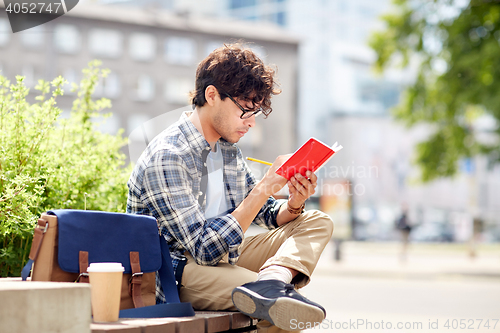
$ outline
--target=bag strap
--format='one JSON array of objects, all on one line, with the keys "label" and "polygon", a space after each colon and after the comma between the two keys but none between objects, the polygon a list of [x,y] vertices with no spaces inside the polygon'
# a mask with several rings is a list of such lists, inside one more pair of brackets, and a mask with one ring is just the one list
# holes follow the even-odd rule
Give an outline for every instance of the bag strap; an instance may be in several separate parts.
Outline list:
[{"label": "bag strap", "polygon": [[159,276],[161,283],[162,289],[166,299],[166,303],[180,303],[173,267],[168,244],[163,236],[159,234],[162,256],[162,263],[161,267],[159,271]]},{"label": "bag strap", "polygon": [[78,278],[76,282],[85,283],[89,283],[89,276],[87,271],[88,265],[89,267],[88,258],[88,252],[86,251],[79,251],[79,271],[80,273]]},{"label": "bag strap", "polygon": [[142,297],[141,292],[142,278],[143,272],[141,271],[140,262],[139,252],[131,251],[129,255],[130,257],[130,261],[132,272],[132,276],[129,282],[129,295],[132,296],[133,303],[135,308],[145,307]]},{"label": "bag strap", "polygon": [[162,265],[159,271],[159,276],[164,294],[168,303],[132,309],[121,310],[119,314],[119,318],[150,318],[173,317],[181,317],[194,316],[195,314],[190,302],[181,303],[179,299],[171,258],[168,245],[163,236],[159,235],[162,255]]},{"label": "bag strap", "polygon": [[180,290],[182,285],[181,283],[182,281],[182,277],[184,269],[187,263],[187,258],[183,257],[185,258],[180,259],[178,262],[175,272],[175,279],[176,281],[178,294],[180,294]]},{"label": "bag strap", "polygon": [[35,227],[34,234],[29,256],[29,260],[22,270],[21,275],[23,281],[26,281],[31,271],[33,264],[36,260],[39,253],[44,236],[47,231],[49,227],[48,221],[43,219],[38,219],[37,227]]}]

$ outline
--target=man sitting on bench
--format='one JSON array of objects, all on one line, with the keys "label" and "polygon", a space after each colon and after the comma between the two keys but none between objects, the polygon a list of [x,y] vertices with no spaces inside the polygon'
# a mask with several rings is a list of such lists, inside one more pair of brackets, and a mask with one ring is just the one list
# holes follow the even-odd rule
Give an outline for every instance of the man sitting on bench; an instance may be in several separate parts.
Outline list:
[{"label": "man sitting on bench", "polygon": [[[265,64],[250,50],[239,44],[231,44],[218,48],[199,64],[196,74],[195,90],[191,94],[194,111],[184,113],[180,120],[165,130],[150,143],[138,161],[128,183],[129,191],[127,206],[127,213],[152,215],[157,219],[160,231],[169,244],[174,268],[180,284],[180,298],[182,302],[191,302],[196,310],[238,310],[252,317],[261,319],[260,328],[276,326],[283,330],[320,324],[326,315],[324,308],[300,295],[294,290],[306,285],[333,231],[333,223],[329,216],[319,211],[304,211],[304,203],[315,191],[318,177],[309,171],[304,178],[299,172],[288,181],[274,172],[289,156],[279,156],[261,180],[257,181],[249,169],[236,143],[255,125],[257,116],[269,116],[271,112],[271,96],[280,93],[274,78],[274,70]],[[269,232],[245,238],[244,233],[252,223],[267,228]],[[290,194],[288,200],[276,200],[271,196],[287,184]],[[164,296],[158,291],[157,302],[162,302]]]}]

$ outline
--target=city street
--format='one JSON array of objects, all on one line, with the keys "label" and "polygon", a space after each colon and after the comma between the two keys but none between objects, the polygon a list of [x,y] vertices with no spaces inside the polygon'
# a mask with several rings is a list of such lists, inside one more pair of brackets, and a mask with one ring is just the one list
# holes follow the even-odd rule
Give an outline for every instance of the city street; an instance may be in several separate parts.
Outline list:
[{"label": "city street", "polygon": [[343,261],[339,263],[333,260],[334,249],[332,242],[326,249],[309,285],[301,290],[307,297],[322,304],[327,310],[327,319],[319,326],[306,332],[500,332],[500,254],[495,248],[480,254],[474,261],[467,257],[466,253],[456,249],[448,250],[446,246],[441,246],[436,249],[423,244],[412,245],[407,262],[402,264],[397,257],[399,244],[371,243],[349,243],[344,246]]}]

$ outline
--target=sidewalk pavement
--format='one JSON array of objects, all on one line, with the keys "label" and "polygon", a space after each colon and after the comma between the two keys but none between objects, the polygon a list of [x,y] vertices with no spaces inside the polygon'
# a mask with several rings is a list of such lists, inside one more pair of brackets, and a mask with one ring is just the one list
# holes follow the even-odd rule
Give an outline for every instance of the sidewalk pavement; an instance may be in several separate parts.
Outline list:
[{"label": "sidewalk pavement", "polygon": [[470,258],[468,244],[444,243],[433,244],[425,243],[410,243],[405,262],[401,258],[401,244],[397,242],[364,242],[346,241],[341,244],[341,261],[335,261],[335,246],[332,240],[327,246],[319,262],[314,274],[326,276],[345,276],[411,279],[452,279],[456,280],[473,278],[474,279],[486,279],[500,282],[500,244],[479,244],[476,258]]}]

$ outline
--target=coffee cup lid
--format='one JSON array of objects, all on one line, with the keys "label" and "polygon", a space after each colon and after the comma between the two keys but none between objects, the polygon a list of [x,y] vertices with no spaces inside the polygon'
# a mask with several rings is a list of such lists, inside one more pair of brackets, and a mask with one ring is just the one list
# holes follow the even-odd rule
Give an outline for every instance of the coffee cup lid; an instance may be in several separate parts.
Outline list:
[{"label": "coffee cup lid", "polygon": [[91,272],[123,272],[124,268],[121,263],[104,262],[102,263],[91,263],[86,271]]}]

